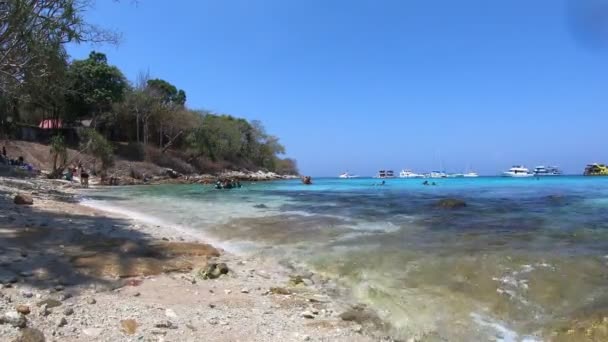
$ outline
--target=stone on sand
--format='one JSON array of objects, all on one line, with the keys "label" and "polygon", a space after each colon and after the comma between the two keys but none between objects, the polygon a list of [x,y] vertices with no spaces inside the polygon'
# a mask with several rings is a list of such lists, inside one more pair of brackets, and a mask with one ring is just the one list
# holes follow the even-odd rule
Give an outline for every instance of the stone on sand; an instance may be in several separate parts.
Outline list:
[{"label": "stone on sand", "polygon": [[27,322],[26,318],[23,315],[16,311],[7,311],[0,319],[1,323],[9,324],[14,327],[20,328],[24,328],[26,326]]},{"label": "stone on sand", "polygon": [[33,205],[33,200],[31,196],[26,194],[17,194],[14,198],[14,203],[18,205]]},{"label": "stone on sand", "polygon": [[40,330],[32,328],[25,328],[21,330],[21,335],[12,341],[15,342],[45,342],[45,336]]},{"label": "stone on sand", "polygon": [[121,331],[128,335],[132,335],[136,332],[138,325],[137,321],[133,319],[125,319],[127,320],[122,320],[120,321],[121,327]]}]

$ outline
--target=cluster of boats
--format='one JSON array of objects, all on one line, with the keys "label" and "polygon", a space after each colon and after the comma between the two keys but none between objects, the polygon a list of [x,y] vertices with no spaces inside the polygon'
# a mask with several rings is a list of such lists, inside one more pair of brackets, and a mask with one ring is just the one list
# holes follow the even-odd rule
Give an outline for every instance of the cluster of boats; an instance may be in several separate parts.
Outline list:
[{"label": "cluster of boats", "polygon": [[[531,171],[527,168],[521,165],[517,165],[512,167],[508,170],[502,173],[502,177],[511,177],[515,178],[526,177],[555,176],[563,175],[561,171],[557,166],[537,166]],[[399,178],[474,178],[479,176],[476,172],[456,173],[451,174],[443,171],[433,171],[429,173],[416,173],[408,169],[403,169],[398,175]],[[585,170],[585,175],[608,175],[608,166],[601,164],[589,164]],[[380,178],[384,179],[397,177],[393,170],[380,170],[373,178]],[[350,174],[346,172],[339,175],[339,178],[358,178],[359,176]]]}]

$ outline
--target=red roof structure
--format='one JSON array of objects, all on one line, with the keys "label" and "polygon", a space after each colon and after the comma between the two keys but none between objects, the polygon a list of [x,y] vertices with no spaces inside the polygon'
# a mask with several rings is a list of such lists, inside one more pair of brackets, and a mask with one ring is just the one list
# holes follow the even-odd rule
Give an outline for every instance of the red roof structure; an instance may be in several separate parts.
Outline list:
[{"label": "red roof structure", "polygon": [[39,128],[44,129],[55,129],[62,128],[63,124],[61,119],[45,119],[40,122],[39,127]]}]

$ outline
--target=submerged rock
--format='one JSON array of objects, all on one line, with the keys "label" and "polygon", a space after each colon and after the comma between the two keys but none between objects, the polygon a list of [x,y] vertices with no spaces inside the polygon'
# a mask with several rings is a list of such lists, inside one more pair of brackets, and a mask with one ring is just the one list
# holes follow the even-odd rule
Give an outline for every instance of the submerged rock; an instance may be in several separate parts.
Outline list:
[{"label": "submerged rock", "polygon": [[199,270],[197,274],[200,278],[205,279],[215,279],[221,276],[221,275],[228,274],[229,270],[229,269],[225,263],[218,263],[220,264],[213,263],[209,263],[209,264],[200,270]]},{"label": "submerged rock", "polygon": [[128,335],[132,335],[135,334],[136,330],[137,330],[138,324],[134,319],[128,319],[124,320],[121,320],[120,323],[121,327],[121,331]]},{"label": "submerged rock", "polygon": [[25,328],[21,331],[21,335],[14,340],[12,341],[15,342],[45,342],[45,336],[40,330],[32,328]]},{"label": "submerged rock", "polygon": [[63,304],[59,301],[55,299],[46,299],[37,303],[37,306],[42,307],[43,305],[47,305],[45,306],[50,309],[51,308],[57,307],[62,305]]},{"label": "submerged rock", "polygon": [[452,198],[445,198],[447,199],[442,199],[437,202],[435,206],[445,209],[457,209],[466,207],[467,205],[465,201],[460,199]]},{"label": "submerged rock", "polygon": [[33,200],[31,196],[30,195],[22,194],[17,194],[14,198],[14,203],[18,205],[33,205]]}]

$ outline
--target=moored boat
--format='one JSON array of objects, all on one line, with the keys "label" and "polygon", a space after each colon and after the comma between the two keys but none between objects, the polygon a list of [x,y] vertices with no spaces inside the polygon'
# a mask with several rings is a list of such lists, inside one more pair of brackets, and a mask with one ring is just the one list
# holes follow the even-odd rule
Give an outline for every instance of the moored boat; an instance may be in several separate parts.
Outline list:
[{"label": "moored boat", "polygon": [[554,166],[546,166],[548,167],[542,166],[536,166],[533,172],[535,176],[557,176],[562,174],[558,167]]},{"label": "moored boat", "polygon": [[528,169],[523,166],[513,166],[507,171],[503,172],[502,176],[507,177],[531,177],[535,175],[528,170],[530,169]]},{"label": "moored boat", "polygon": [[586,166],[584,173],[585,176],[608,176],[608,168],[605,164],[601,164],[595,163],[594,164],[590,164]]},{"label": "moored boat", "polygon": [[356,175],[352,175],[347,172],[343,172],[345,173],[340,174],[338,177],[342,179],[345,179],[355,178],[359,177]]},{"label": "moored boat", "polygon": [[402,169],[399,175],[400,178],[423,178],[424,176],[425,175],[415,173],[408,169]]},{"label": "moored boat", "polygon": [[374,178],[394,178],[394,171],[390,170],[379,170],[377,174]]}]

